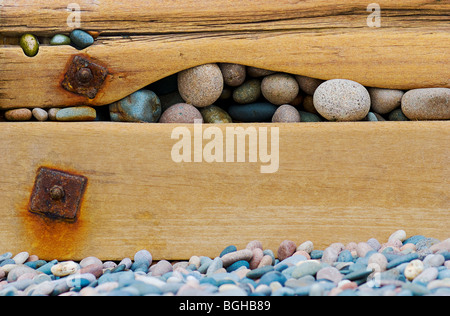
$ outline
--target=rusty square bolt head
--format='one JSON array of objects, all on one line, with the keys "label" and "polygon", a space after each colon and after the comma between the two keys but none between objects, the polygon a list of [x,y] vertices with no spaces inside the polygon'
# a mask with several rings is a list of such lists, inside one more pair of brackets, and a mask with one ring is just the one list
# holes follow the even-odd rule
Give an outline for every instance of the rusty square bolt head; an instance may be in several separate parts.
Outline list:
[{"label": "rusty square bolt head", "polygon": [[30,212],[40,214],[52,219],[59,219],[69,221],[76,221],[78,217],[81,202],[87,182],[87,177],[72,174],[58,170],[41,167],[38,171],[30,201],[29,208]]},{"label": "rusty square bolt head", "polygon": [[77,55],[73,57],[68,70],[61,85],[67,90],[74,93],[88,97],[90,99],[94,99],[105,80],[108,74],[107,69],[91,61],[86,57]]}]

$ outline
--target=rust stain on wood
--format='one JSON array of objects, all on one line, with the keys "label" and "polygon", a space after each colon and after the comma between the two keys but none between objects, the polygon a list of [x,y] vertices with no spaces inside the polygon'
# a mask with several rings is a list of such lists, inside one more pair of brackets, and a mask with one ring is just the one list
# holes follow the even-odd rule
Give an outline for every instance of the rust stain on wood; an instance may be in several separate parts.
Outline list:
[{"label": "rust stain on wood", "polygon": [[70,173],[59,170],[41,167],[38,171],[30,202],[29,208],[30,212],[41,214],[51,219],[58,219],[71,222],[75,222],[79,214],[80,207],[87,183],[87,178],[83,176]]},{"label": "rust stain on wood", "polygon": [[[32,200],[34,191],[36,188],[36,183],[31,191],[33,195],[28,201],[24,201],[15,208],[18,210],[18,216],[21,220],[22,225],[20,234],[20,238],[25,240],[29,251],[38,255],[41,259],[48,260],[58,259],[59,260],[68,260],[75,257],[81,251],[86,247],[88,240],[90,223],[88,214],[81,213],[81,207],[85,204],[83,200],[83,194],[80,195],[79,203],[77,213],[75,218],[71,220],[72,213],[62,215],[61,217],[59,213],[55,215],[38,213],[31,211],[33,204]],[[84,193],[87,187],[87,178],[70,171],[70,176],[86,179],[80,192],[78,193]],[[42,167],[38,169],[38,174],[44,170],[53,170],[50,172],[62,172],[54,168]],[[61,187],[66,189],[64,193],[67,195],[73,194],[67,190],[67,183],[62,183]],[[53,187],[53,183],[47,183],[48,185]],[[62,203],[57,200],[56,203]]]},{"label": "rust stain on wood", "polygon": [[64,80],[61,84],[67,91],[87,97],[90,99],[94,99],[102,86],[108,74],[108,69],[96,63],[95,63],[89,58],[79,55],[75,55],[71,60],[67,71],[64,76]]}]

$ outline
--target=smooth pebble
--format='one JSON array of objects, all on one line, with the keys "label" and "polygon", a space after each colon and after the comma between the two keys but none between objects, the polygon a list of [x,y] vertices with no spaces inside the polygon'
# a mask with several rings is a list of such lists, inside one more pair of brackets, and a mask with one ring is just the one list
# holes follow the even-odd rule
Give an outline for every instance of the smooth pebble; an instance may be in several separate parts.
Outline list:
[{"label": "smooth pebble", "polygon": [[405,116],[412,120],[450,120],[450,88],[428,88],[426,89],[418,89],[410,90],[403,95],[401,108]]},{"label": "smooth pebble", "polygon": [[94,44],[94,38],[88,33],[82,30],[73,30],[70,35],[70,39],[72,43],[77,49],[82,50]]},{"label": "smooth pebble", "polygon": [[417,259],[408,263],[408,264],[404,270],[404,274],[406,278],[410,281],[414,280],[416,277],[422,273],[424,269],[424,265],[422,261]]},{"label": "smooth pebble", "polygon": [[330,121],[358,121],[364,119],[370,111],[371,102],[369,93],[365,87],[358,83],[350,80],[342,79],[334,79],[322,83],[316,90],[314,94],[314,105],[317,111],[325,118]]},{"label": "smooth pebble", "polygon": [[293,76],[286,74],[282,73],[278,73],[266,77],[262,80],[261,87],[261,91],[263,95],[267,100],[273,104],[278,105],[288,104],[296,98],[299,92],[299,87],[297,82]]},{"label": "smooth pebble", "polygon": [[63,45],[69,45],[71,44],[71,40],[70,37],[67,36],[62,34],[57,34],[53,36],[50,42],[50,45],[54,46]]},{"label": "smooth pebble", "polygon": [[20,41],[20,45],[22,49],[26,56],[31,57],[33,57],[37,55],[39,51],[39,41],[36,36],[35,36],[31,34],[25,34],[21,36]]},{"label": "smooth pebble", "polygon": [[32,112],[30,109],[24,108],[20,108],[22,109],[17,109],[9,110],[5,112],[5,116],[6,120],[11,121],[29,121],[32,117]]},{"label": "smooth pebble", "polygon": [[220,97],[224,86],[224,82],[222,72],[217,64],[207,64],[184,70],[178,74],[178,88],[180,94],[187,104],[191,104],[197,107],[205,107],[214,104]]},{"label": "smooth pebble", "polygon": [[300,89],[310,96],[313,96],[316,90],[324,81],[322,80],[304,76],[297,75],[295,77],[299,85]]},{"label": "smooth pebble", "polygon": [[401,101],[405,91],[399,90],[388,89],[374,88],[367,88],[370,95],[371,101],[371,110],[379,114],[386,114],[391,112],[401,106]]},{"label": "smooth pebble", "polygon": [[95,120],[97,115],[95,109],[91,107],[87,106],[82,106],[78,107],[71,107],[60,109],[56,114],[56,120],[59,121],[69,122],[72,121],[93,121]]},{"label": "smooth pebble", "polygon": [[228,112],[234,121],[247,122],[268,122],[272,120],[273,116],[278,108],[278,107],[270,103],[250,103],[252,104],[240,105],[232,105],[228,108]]},{"label": "smooth pebble", "polygon": [[79,269],[79,265],[73,261],[65,261],[67,262],[62,262],[54,265],[53,267],[52,265],[51,271],[53,275],[59,277],[63,277],[76,273]]},{"label": "smooth pebble", "polygon": [[32,114],[34,118],[38,121],[43,122],[48,120],[48,113],[46,110],[39,108],[35,108],[32,110]]},{"label": "smooth pebble", "polygon": [[246,68],[244,65],[227,63],[220,63],[219,66],[222,73],[224,79],[224,83],[229,86],[234,87],[239,86],[245,81],[246,77]]},{"label": "smooth pebble", "polygon": [[261,81],[258,79],[252,79],[247,81],[238,87],[233,91],[233,99],[236,103],[243,104],[248,104],[252,103],[257,102],[261,95]]},{"label": "smooth pebble", "polygon": [[218,124],[222,124],[233,123],[232,119],[227,112],[218,106],[213,105],[199,109],[205,123]]},{"label": "smooth pebble", "polygon": [[272,122],[277,123],[293,123],[300,122],[301,118],[299,113],[297,109],[290,105],[287,104],[280,106],[275,113],[272,119]]},{"label": "smooth pebble", "polygon": [[180,103],[172,106],[165,111],[162,115],[159,121],[161,123],[168,123],[191,124],[197,121],[203,123],[203,117],[201,113],[197,108],[192,105],[184,103]]},{"label": "smooth pebble", "polygon": [[125,122],[148,123],[155,123],[161,118],[161,103],[159,98],[153,91],[147,90],[140,90],[130,95],[125,98],[110,105],[109,108],[111,120],[117,122]]},{"label": "smooth pebble", "polygon": [[284,240],[280,245],[277,252],[277,256],[280,261],[292,256],[297,249],[295,242],[288,240]]}]

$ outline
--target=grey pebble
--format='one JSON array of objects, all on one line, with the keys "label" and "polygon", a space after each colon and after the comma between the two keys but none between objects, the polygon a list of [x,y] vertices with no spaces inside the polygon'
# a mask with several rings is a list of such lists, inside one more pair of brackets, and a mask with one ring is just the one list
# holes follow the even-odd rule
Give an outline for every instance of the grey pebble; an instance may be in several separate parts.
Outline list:
[{"label": "grey pebble", "polygon": [[207,271],[206,270],[206,275],[209,276],[211,275],[220,269],[224,268],[223,267],[223,262],[221,258],[220,257],[216,257],[209,265]]},{"label": "grey pebble", "polygon": [[404,91],[400,90],[385,89],[375,88],[367,88],[370,95],[371,101],[371,110],[377,113],[381,114],[385,114],[389,113],[398,108],[400,108],[403,95],[404,95]]},{"label": "grey pebble", "polygon": [[324,82],[323,80],[302,76],[297,75],[295,77],[299,85],[300,89],[310,96],[313,96],[317,88]]},{"label": "grey pebble", "polygon": [[275,113],[272,119],[272,122],[277,123],[293,123],[300,122],[301,118],[300,114],[296,108],[290,105],[285,104],[279,107]]},{"label": "grey pebble", "polygon": [[429,88],[427,89],[416,89],[406,92],[402,99],[402,103],[401,108],[406,117],[412,120],[450,120],[450,88]]},{"label": "grey pebble", "polygon": [[342,79],[334,79],[322,83],[316,90],[314,94],[314,105],[317,111],[325,118],[330,121],[358,121],[364,119],[369,112],[371,104],[369,93],[365,87],[358,83],[350,80]]},{"label": "grey pebble", "polygon": [[23,252],[19,253],[15,256],[12,258],[16,264],[22,264],[26,262],[29,257],[29,253],[27,252]]},{"label": "grey pebble", "polygon": [[48,120],[48,112],[46,110],[39,108],[35,108],[32,110],[32,114],[35,119],[41,122],[43,122]]},{"label": "grey pebble", "polygon": [[420,282],[425,284],[430,282],[434,280],[438,277],[439,272],[437,268],[435,267],[429,267],[431,268],[427,268],[414,279],[413,282],[414,283]]}]

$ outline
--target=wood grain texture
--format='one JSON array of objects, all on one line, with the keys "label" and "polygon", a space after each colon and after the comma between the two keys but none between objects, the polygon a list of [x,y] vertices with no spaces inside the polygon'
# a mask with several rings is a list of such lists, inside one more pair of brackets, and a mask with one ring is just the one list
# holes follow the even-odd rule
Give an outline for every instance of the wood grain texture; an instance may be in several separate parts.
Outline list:
[{"label": "wood grain texture", "polygon": [[[75,2],[80,6],[82,28],[99,31],[106,35],[205,32],[232,31],[230,32],[277,30],[300,30],[304,29],[321,30],[328,30],[336,28],[346,28],[351,29],[367,27],[366,20],[368,15],[367,8],[370,2],[363,0],[350,1],[346,0],[329,1],[325,0],[245,0],[237,1],[215,0],[173,0],[169,1],[147,0],[117,1],[113,0],[83,0]],[[70,32],[74,28],[66,23],[70,13],[67,8],[70,2],[63,0],[48,1],[44,0],[2,0],[0,35],[16,36],[26,32],[33,32],[37,35],[52,35],[56,32]],[[423,0],[396,1],[392,0],[379,0],[383,19],[383,27],[396,29],[429,27],[435,29],[448,28],[450,5],[447,1]]]},{"label": "wood grain texture", "polygon": [[[449,238],[450,210],[449,162],[450,122],[362,122],[353,123],[257,124],[253,127],[280,127],[280,168],[276,174],[261,174],[258,163],[174,163],[171,158],[172,146],[178,141],[170,139],[174,125],[156,124],[80,123],[0,123],[2,162],[0,168],[0,253],[26,251],[45,259],[80,259],[87,256],[96,256],[104,260],[131,257],[139,249],[148,249],[157,259],[187,259],[192,255],[216,256],[226,245],[234,244],[242,249],[250,241],[257,239],[274,252],[285,238],[299,243],[311,239],[319,250],[334,242],[365,241],[372,237],[384,242],[394,230],[403,229],[410,235],[418,234],[443,239]],[[88,185],[77,224],[52,223],[28,212],[27,208],[37,169],[41,166],[54,167],[88,176]],[[245,128],[249,125],[224,125],[219,127],[223,132],[228,126]]]},{"label": "wood grain texture", "polygon": [[[114,102],[159,79],[190,67],[210,62],[231,62],[323,79],[347,78],[368,86],[403,89],[450,86],[449,75],[450,27],[449,20],[450,4],[444,1],[416,0],[405,3],[396,1],[378,1],[382,10],[382,28],[367,27],[367,1],[333,1],[317,0],[295,1],[290,0],[232,1],[217,0],[201,1],[185,0],[167,1],[97,1],[87,0],[76,2],[80,5],[82,29],[102,32],[95,45],[81,52],[70,47],[51,47],[43,45],[37,57],[28,59],[17,46],[4,46],[0,48],[0,108],[69,106],[76,105],[102,105]],[[30,32],[44,37],[59,33],[68,33],[74,29],[68,25],[67,1],[49,1],[3,0],[0,14],[0,36],[5,44],[14,44],[21,33]],[[108,66],[111,74],[98,96],[93,100],[78,96],[61,89],[60,84],[67,65],[72,56],[81,53],[86,54]]]},{"label": "wood grain texture", "polygon": [[[37,57],[27,58],[19,47],[9,46],[0,48],[0,109],[23,107],[53,107],[79,105],[104,105],[117,101],[159,79],[191,67],[212,62],[230,62],[324,79],[344,78],[354,80],[366,86],[403,89],[434,87],[450,87],[449,72],[450,32],[437,32],[404,30],[394,32],[383,28],[375,30],[367,28],[354,32],[330,31],[321,33],[290,31],[236,33],[198,33],[179,35],[162,35],[130,37],[125,39],[110,37],[98,40],[96,44],[80,52],[69,46],[61,47],[42,46]],[[110,74],[94,100],[65,91],[60,85],[66,70],[73,56],[81,53],[106,66]]]}]

